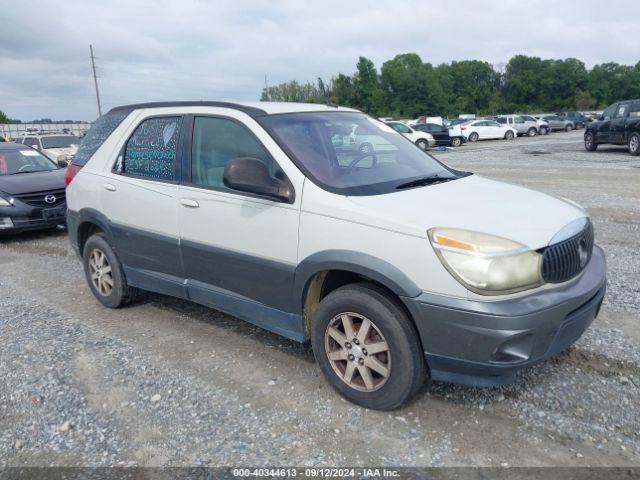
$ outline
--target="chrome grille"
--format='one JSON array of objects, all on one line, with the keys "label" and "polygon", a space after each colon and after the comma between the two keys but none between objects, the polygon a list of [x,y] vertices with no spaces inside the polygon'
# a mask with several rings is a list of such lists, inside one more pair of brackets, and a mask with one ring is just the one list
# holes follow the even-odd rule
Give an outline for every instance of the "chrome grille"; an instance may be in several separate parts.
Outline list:
[{"label": "chrome grille", "polygon": [[544,248],[541,252],[543,256],[542,263],[542,276],[545,281],[551,283],[559,283],[567,281],[574,277],[581,272],[588,263],[592,254],[594,242],[594,235],[592,223],[590,221],[581,232],[568,239]]},{"label": "chrome grille", "polygon": [[[48,191],[36,192],[18,195],[14,197],[29,205],[36,207],[47,208],[58,206],[65,202],[65,189],[59,189]],[[47,203],[46,198],[51,195],[55,196],[55,201]]]}]

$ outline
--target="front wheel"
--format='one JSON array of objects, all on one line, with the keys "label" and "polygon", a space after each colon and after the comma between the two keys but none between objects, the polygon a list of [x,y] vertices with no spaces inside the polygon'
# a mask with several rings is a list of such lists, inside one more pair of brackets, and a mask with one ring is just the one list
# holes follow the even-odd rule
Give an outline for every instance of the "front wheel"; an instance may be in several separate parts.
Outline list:
[{"label": "front wheel", "polygon": [[514,133],[511,131],[507,131],[505,134],[504,138],[507,140],[513,140],[514,138]]},{"label": "front wheel", "polygon": [[427,141],[423,139],[420,139],[415,142],[415,144],[422,150],[427,150],[428,146],[428,142]]},{"label": "front wheel", "polygon": [[585,149],[588,151],[595,151],[597,148],[598,144],[596,143],[595,136],[593,132],[587,132],[584,139]]},{"label": "front wheel", "polygon": [[479,140],[479,135],[475,132],[474,132],[469,135],[468,140],[471,142],[475,142]]},{"label": "front wheel", "polygon": [[640,135],[637,133],[633,133],[629,139],[628,145],[629,153],[632,155],[636,156],[640,155]]},{"label": "front wheel", "polygon": [[374,285],[360,283],[345,286],[333,291],[321,301],[314,315],[311,338],[314,354],[324,375],[333,388],[350,401],[367,408],[386,410],[397,408],[412,398],[423,384],[426,374],[426,369],[422,350],[416,330],[405,312],[387,292]]},{"label": "front wheel", "polygon": [[528,129],[527,134],[529,137],[533,137],[536,136],[537,132],[537,130],[533,127],[532,127]]},{"label": "front wheel", "polygon": [[459,147],[460,146],[462,142],[460,138],[458,137],[454,137],[452,138],[451,139],[451,146],[455,147]]},{"label": "front wheel", "polygon": [[547,135],[549,133],[549,129],[546,127],[544,126],[540,128],[540,131],[541,135]]},{"label": "front wheel", "polygon": [[573,126],[571,124],[567,124],[569,125],[566,125],[564,130],[566,131],[564,132],[568,132],[573,130]]}]

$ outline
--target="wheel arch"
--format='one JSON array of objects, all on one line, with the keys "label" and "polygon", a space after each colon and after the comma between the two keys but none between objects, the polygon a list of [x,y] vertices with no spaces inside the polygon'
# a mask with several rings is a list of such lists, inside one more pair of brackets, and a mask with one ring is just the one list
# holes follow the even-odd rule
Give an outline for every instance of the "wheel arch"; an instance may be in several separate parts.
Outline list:
[{"label": "wheel arch", "polygon": [[109,222],[106,216],[95,209],[87,208],[75,213],[71,212],[67,215],[69,233],[71,241],[74,246],[80,255],[82,255],[84,245],[90,236],[97,232],[102,232],[111,237],[111,230]]},{"label": "wheel arch", "polygon": [[421,290],[405,273],[390,263],[374,256],[359,252],[343,250],[332,250],[317,253],[308,257],[300,263],[295,273],[293,297],[297,305],[296,309],[304,315],[306,337],[310,333],[312,317],[320,301],[332,291],[346,284],[362,282],[368,282],[378,286],[397,298],[399,304],[406,312],[413,321],[412,316],[399,297],[415,297],[419,295]]}]

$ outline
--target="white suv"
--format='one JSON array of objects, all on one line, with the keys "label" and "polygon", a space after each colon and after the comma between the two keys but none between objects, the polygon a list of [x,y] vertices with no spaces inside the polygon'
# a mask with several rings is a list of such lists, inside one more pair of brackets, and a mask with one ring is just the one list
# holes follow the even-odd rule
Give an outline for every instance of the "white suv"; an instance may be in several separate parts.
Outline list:
[{"label": "white suv", "polygon": [[[605,258],[601,249],[593,245],[593,229],[585,211],[571,202],[446,167],[381,122],[355,110],[328,106],[285,103],[232,104],[217,102],[174,102],[118,107],[99,119],[85,138],[67,173],[68,226],[71,242],[83,259],[88,285],[101,304],[115,309],[132,301],[140,288],[202,303],[299,342],[311,340],[317,361],[330,384],[349,400],[372,409],[396,408],[417,392],[426,377],[484,387],[512,381],[516,370],[553,356],[576,341],[597,315],[605,290]],[[376,138],[368,152],[340,140],[356,127],[361,134]]]}]

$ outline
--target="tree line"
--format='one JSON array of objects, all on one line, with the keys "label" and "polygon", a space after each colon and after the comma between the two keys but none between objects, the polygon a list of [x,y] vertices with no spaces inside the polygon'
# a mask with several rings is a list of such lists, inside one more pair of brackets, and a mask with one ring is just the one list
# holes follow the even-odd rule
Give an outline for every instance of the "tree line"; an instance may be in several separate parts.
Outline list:
[{"label": "tree line", "polygon": [[320,103],[330,103],[357,108],[376,116],[391,116],[395,118],[413,118],[423,115],[454,117],[462,113],[485,115],[504,113],[537,113],[567,110],[589,110],[602,109],[615,101],[627,98],[640,98],[640,61],[634,66],[622,65],[614,62],[599,64],[588,70],[583,62],[574,58],[557,60],[519,55],[512,57],[504,67],[498,69],[489,63],[477,60],[457,61],[436,66],[424,61],[415,53],[399,54],[383,64],[379,73],[372,61],[364,57],[358,59],[355,73],[349,75],[340,73],[326,81],[320,78],[315,82],[300,83],[292,81],[264,88],[260,100]]}]

